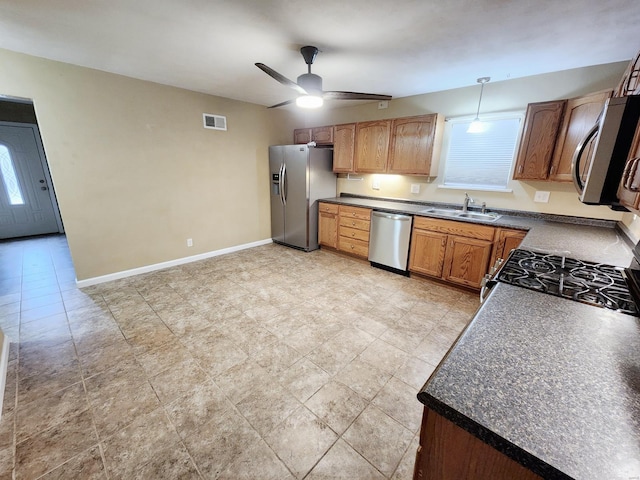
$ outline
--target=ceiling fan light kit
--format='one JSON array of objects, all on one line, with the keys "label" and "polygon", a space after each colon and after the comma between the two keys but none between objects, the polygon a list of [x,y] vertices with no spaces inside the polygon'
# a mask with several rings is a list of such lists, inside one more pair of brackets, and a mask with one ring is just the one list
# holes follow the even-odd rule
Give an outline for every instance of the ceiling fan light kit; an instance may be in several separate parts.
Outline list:
[{"label": "ceiling fan light kit", "polygon": [[317,47],[311,46],[303,46],[300,51],[308,68],[307,73],[298,76],[296,83],[262,63],[254,63],[257,67],[282,84],[296,90],[299,94],[298,98],[294,100],[290,100],[268,107],[269,108],[274,108],[290,104],[295,101],[296,105],[303,108],[320,108],[323,104],[323,99],[344,100],[352,100],[387,101],[393,98],[388,95],[382,95],[367,93],[336,91],[322,91],[322,77],[311,73],[311,67],[319,51]]},{"label": "ceiling fan light kit", "polygon": [[482,133],[485,129],[485,125],[481,122],[479,118],[479,114],[482,98],[484,85],[490,81],[490,77],[481,77],[477,79],[477,83],[481,84],[481,90],[478,105],[476,116],[467,129],[467,133]]}]

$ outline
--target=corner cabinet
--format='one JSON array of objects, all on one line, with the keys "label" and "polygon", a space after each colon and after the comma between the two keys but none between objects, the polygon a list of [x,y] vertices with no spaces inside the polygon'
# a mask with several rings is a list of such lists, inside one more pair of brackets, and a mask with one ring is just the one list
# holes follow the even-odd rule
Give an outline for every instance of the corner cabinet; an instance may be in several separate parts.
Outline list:
[{"label": "corner cabinet", "polygon": [[482,279],[488,268],[493,246],[494,232],[494,227],[469,223],[420,217],[415,217],[411,245],[409,267],[410,271],[439,278],[446,281],[476,289],[480,288]]},{"label": "corner cabinet", "polygon": [[516,180],[546,180],[548,177],[554,150],[567,100],[533,103],[527,106],[522,138],[520,144],[513,177]]},{"label": "corner cabinet", "polygon": [[440,153],[442,133],[444,124],[444,117],[436,114],[399,118],[392,120],[391,131],[390,158],[387,172],[395,174],[424,175],[431,175],[432,158],[439,158]]},{"label": "corner cabinet", "polygon": [[334,148],[333,161],[333,171],[337,173],[354,173],[354,167],[355,139],[356,123],[344,124],[334,126],[333,131]]},{"label": "corner cabinet", "polygon": [[318,210],[319,223],[318,224],[318,240],[319,244],[336,249],[337,247],[338,217],[339,205],[320,202]]},{"label": "corner cabinet", "polygon": [[606,91],[571,99],[567,101],[565,112],[556,144],[549,175],[549,180],[561,182],[572,182],[571,169],[572,159],[577,147],[589,131],[595,124],[604,106],[607,99],[611,97],[612,91]]},{"label": "corner cabinet", "polygon": [[361,122],[356,124],[355,139],[355,171],[363,173],[382,173],[386,172],[389,153],[389,143],[391,132],[391,120],[382,120],[378,121]]}]

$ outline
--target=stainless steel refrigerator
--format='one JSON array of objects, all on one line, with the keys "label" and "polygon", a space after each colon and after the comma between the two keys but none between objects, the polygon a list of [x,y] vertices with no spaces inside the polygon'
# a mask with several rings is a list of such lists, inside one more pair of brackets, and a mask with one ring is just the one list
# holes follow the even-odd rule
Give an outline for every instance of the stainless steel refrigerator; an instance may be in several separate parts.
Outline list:
[{"label": "stainless steel refrigerator", "polygon": [[318,249],[318,199],[336,196],[336,175],[332,170],[333,149],[316,148],[305,145],[280,145],[269,147],[271,218],[272,238],[274,242],[309,251]]}]

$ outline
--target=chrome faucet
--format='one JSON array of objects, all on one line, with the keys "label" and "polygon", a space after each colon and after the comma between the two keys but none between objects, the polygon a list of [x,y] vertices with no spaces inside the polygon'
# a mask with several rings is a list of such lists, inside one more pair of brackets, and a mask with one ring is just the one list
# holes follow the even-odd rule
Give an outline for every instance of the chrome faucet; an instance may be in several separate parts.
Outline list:
[{"label": "chrome faucet", "polygon": [[469,203],[474,203],[474,201],[465,191],[465,199],[464,199],[462,211],[465,212],[467,212]]}]

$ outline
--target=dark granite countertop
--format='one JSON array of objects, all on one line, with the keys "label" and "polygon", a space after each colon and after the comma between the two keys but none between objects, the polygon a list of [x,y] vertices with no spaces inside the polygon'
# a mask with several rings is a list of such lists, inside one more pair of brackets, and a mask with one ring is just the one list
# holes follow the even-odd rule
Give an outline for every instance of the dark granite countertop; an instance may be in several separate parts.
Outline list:
[{"label": "dark granite countertop", "polygon": [[[640,479],[640,318],[505,284],[498,284],[417,396],[421,402],[545,478],[557,478],[625,480]],[[562,254],[579,259],[628,267],[632,258],[630,246],[612,221],[495,210],[503,216],[494,222],[476,222],[495,226],[528,230],[522,247]],[[325,200],[334,203],[356,205],[386,211],[438,217],[420,212],[430,205],[347,196]],[[460,205],[431,204],[438,207],[460,208]]]},{"label": "dark granite countertop", "polygon": [[461,336],[418,395],[423,403],[546,478],[605,479],[631,479],[640,477],[640,319],[635,317],[504,284],[498,284]]},{"label": "dark granite countertop", "polygon": [[[383,211],[489,225],[493,226],[519,229],[529,231],[521,246],[551,253],[557,252],[569,257],[595,262],[606,263],[617,266],[628,267],[632,259],[631,249],[624,237],[616,228],[616,221],[526,212],[498,209],[488,210],[502,215],[495,221],[486,221],[445,216],[423,212],[427,207],[461,209],[461,205],[424,202],[420,203],[389,199],[375,199],[368,197],[342,196],[320,200],[325,202],[365,207]],[[472,207],[468,211],[479,211],[478,207]]]}]

